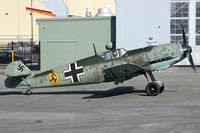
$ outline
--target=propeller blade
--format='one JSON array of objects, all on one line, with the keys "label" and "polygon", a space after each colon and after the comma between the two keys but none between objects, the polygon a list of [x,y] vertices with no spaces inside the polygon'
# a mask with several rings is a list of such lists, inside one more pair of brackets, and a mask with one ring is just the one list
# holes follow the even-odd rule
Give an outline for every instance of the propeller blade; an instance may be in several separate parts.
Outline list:
[{"label": "propeller blade", "polygon": [[183,43],[183,45],[187,46],[187,42],[185,32],[183,26],[181,26],[182,30]]},{"label": "propeller blade", "polygon": [[195,73],[196,71],[196,70],[192,56],[190,53],[187,53],[187,57],[194,71]]},{"label": "propeller blade", "polygon": [[182,47],[188,48],[187,49],[186,53],[185,53],[194,71],[195,73],[196,71],[196,70],[193,59],[191,54],[192,50],[192,49],[187,43],[185,32],[182,24],[181,23],[182,35],[183,40]]}]

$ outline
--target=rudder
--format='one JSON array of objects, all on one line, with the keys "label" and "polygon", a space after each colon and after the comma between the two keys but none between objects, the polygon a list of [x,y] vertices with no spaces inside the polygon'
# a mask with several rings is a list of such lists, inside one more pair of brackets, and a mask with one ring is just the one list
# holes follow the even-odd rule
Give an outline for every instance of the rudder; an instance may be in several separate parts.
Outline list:
[{"label": "rudder", "polygon": [[5,74],[7,77],[5,81],[5,86],[8,88],[15,88],[19,86],[20,86],[20,85],[24,80],[24,79],[30,75],[32,75],[32,71],[25,65],[24,66],[23,62],[19,61],[15,61],[15,62],[9,64],[6,69]]},{"label": "rudder", "polygon": [[14,62],[9,64],[6,69],[5,74],[7,77],[21,77],[28,76],[32,74],[32,72],[27,66],[23,64],[24,63],[20,61],[16,61]]}]

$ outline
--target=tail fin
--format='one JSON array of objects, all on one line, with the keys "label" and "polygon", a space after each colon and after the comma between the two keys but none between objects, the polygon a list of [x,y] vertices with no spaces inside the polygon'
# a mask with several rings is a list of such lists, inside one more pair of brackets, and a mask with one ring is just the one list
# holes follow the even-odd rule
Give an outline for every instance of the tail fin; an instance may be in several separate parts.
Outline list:
[{"label": "tail fin", "polygon": [[5,74],[7,77],[5,81],[5,86],[8,88],[14,88],[26,85],[26,86],[29,84],[25,83],[23,84],[24,79],[33,73],[32,72],[26,65],[25,65],[20,61],[16,61],[14,62],[9,64],[6,69]]},{"label": "tail fin", "polygon": [[6,69],[5,74],[7,77],[24,77],[28,76],[32,74],[32,72],[27,66],[23,64],[24,63],[20,61],[16,61],[14,62],[9,64]]}]

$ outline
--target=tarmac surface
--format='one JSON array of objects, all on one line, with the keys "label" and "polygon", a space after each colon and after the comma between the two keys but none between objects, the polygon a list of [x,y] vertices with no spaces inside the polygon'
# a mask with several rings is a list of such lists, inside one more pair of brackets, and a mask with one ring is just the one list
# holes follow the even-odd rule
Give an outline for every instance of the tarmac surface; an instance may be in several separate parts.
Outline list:
[{"label": "tarmac surface", "polygon": [[157,80],[161,80],[165,82],[165,92],[155,97],[148,97],[143,91],[147,83],[146,79],[142,76],[134,78],[117,86],[112,83],[108,83],[70,87],[50,88],[46,88],[35,90],[31,96],[27,96],[23,94],[23,90],[18,90],[6,89],[4,85],[5,76],[1,74],[0,77],[0,133],[200,133],[200,68],[197,68],[197,73],[192,72],[192,68],[179,68],[175,67],[164,71],[154,73]]}]

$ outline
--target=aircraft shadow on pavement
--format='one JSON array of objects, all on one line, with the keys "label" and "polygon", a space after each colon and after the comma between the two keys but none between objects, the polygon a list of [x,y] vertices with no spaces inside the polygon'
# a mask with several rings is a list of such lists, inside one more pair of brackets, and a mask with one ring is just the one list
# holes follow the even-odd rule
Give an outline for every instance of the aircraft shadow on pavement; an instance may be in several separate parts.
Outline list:
[{"label": "aircraft shadow on pavement", "polygon": [[105,91],[97,91],[91,94],[93,95],[85,97],[81,98],[83,99],[88,99],[103,98],[117,96],[122,95],[134,93],[144,93],[145,96],[145,91],[143,90],[135,90],[135,88],[128,86],[124,86],[122,87],[118,87]]},{"label": "aircraft shadow on pavement", "polygon": [[33,92],[33,95],[47,95],[51,94],[52,95],[81,95],[79,94],[91,95],[89,96],[84,97],[81,99],[88,99],[103,98],[116,96],[121,95],[133,93],[145,93],[145,91],[141,90],[135,90],[135,88],[130,86],[123,86],[121,87],[117,87],[112,89],[106,90],[80,90],[82,91],[78,90],[71,91],[55,92]]},{"label": "aircraft shadow on pavement", "polygon": [[[86,90],[78,91],[80,90],[75,91],[77,90],[71,91],[63,91],[55,92],[57,91],[51,92],[34,92],[34,90],[32,95],[71,95],[88,94],[92,94],[89,96],[84,97],[81,99],[88,99],[103,98],[116,96],[121,95],[129,94],[133,93],[137,93],[142,96],[146,96],[145,91],[143,90],[135,90],[135,88],[131,86],[123,86],[121,87],[117,87],[112,89],[106,90],[101,90],[103,91],[99,90],[95,91],[96,90],[89,91],[91,90]],[[0,96],[9,95],[24,95],[23,91],[11,91],[7,92],[0,92]]]}]

